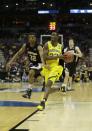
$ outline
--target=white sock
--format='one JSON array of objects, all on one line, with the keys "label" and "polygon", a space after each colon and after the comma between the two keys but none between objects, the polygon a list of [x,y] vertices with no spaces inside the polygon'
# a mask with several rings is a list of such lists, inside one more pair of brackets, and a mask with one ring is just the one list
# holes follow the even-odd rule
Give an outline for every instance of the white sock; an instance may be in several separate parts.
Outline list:
[{"label": "white sock", "polygon": [[65,85],[63,82],[62,87],[66,87],[66,83]]}]

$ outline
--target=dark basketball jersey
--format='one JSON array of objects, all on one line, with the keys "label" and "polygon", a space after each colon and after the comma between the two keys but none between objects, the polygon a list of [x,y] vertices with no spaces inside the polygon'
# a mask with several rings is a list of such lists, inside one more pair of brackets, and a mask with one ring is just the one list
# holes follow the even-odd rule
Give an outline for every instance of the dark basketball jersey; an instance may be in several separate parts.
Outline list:
[{"label": "dark basketball jersey", "polygon": [[31,64],[33,65],[31,66],[38,66],[38,63],[41,63],[40,55],[38,50],[38,46],[40,45],[36,45],[33,47],[31,47],[29,43],[26,45],[26,52],[28,56],[30,63]]}]

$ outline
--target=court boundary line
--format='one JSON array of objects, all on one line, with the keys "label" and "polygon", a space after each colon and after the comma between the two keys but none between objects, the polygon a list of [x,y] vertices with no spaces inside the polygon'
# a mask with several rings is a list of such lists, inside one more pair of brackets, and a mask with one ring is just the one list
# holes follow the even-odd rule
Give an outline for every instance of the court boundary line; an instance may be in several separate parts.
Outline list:
[{"label": "court boundary line", "polygon": [[[38,109],[36,110],[31,114],[29,115],[21,121],[16,125],[10,129],[8,130],[11,131],[19,131],[17,130],[21,131],[21,130],[21,129],[14,129],[16,128],[24,122],[29,118],[38,112],[39,110]],[[23,130],[26,131],[28,131],[28,129],[22,129]]]},{"label": "court boundary line", "polygon": [[29,129],[15,129],[12,131],[29,131]]}]

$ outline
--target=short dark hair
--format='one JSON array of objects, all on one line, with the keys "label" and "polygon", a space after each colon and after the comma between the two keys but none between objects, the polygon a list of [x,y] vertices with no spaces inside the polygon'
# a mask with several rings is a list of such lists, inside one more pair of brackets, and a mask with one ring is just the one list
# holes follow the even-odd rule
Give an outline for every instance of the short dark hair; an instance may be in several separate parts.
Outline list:
[{"label": "short dark hair", "polygon": [[54,31],[50,34],[54,33],[58,34],[56,35],[59,36],[59,33]]}]

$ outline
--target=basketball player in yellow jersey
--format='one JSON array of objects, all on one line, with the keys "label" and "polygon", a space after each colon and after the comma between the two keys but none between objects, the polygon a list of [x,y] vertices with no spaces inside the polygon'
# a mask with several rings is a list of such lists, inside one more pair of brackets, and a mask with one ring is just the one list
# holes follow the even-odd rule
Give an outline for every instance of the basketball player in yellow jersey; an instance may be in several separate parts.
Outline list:
[{"label": "basketball player in yellow jersey", "polygon": [[45,102],[47,101],[49,94],[58,90],[60,89],[53,89],[52,86],[55,82],[57,80],[58,80],[61,75],[63,71],[63,67],[59,65],[59,59],[63,59],[62,52],[62,45],[58,43],[58,34],[55,32],[54,31],[51,35],[51,41],[49,41],[46,43],[45,43],[43,52],[43,56],[45,64],[42,71],[42,74],[45,78],[46,89],[44,95],[43,99],[38,107],[39,110],[43,110],[45,107]]}]

